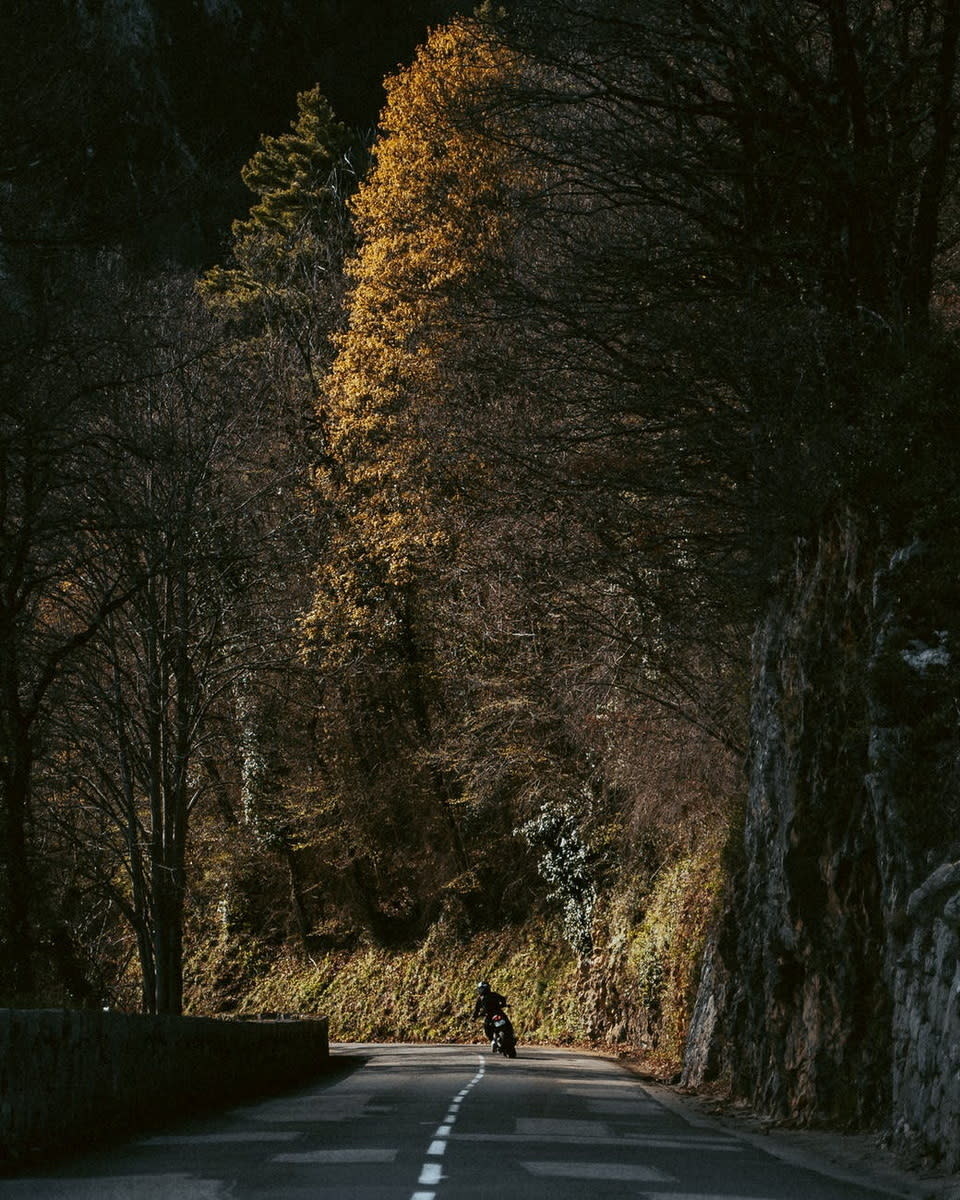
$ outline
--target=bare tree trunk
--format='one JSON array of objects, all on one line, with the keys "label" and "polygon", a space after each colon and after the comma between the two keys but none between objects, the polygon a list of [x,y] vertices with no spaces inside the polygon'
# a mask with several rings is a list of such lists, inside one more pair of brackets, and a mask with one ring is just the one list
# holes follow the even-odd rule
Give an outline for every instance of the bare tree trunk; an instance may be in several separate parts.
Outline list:
[{"label": "bare tree trunk", "polygon": [[960,40],[960,0],[946,0],[942,7],[942,26],[937,64],[937,83],[932,100],[931,123],[933,127],[932,144],[922,177],[913,228],[911,269],[908,278],[906,302],[908,315],[921,325],[926,321],[933,285],[933,266],[938,247],[943,195],[954,147],[956,128],[956,102],[954,94],[956,88],[958,44]]},{"label": "bare tree trunk", "polygon": [[3,839],[3,857],[0,861],[0,952],[3,984],[0,993],[3,1003],[13,1005],[32,1002],[34,989],[33,940],[30,910],[32,881],[28,859],[27,827],[29,818],[32,753],[26,738],[14,728],[5,739],[3,759],[0,764],[0,835]]}]

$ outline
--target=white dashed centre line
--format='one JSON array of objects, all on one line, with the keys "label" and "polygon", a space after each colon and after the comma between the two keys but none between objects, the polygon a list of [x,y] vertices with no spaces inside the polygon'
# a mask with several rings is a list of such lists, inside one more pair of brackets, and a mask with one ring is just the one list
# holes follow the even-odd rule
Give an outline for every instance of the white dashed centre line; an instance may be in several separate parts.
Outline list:
[{"label": "white dashed centre line", "polygon": [[[436,1186],[444,1177],[440,1163],[428,1160],[443,1157],[459,1112],[460,1106],[470,1091],[485,1075],[485,1065],[482,1055],[479,1059],[479,1069],[469,1084],[458,1093],[450,1103],[444,1122],[438,1127],[426,1153],[427,1161],[423,1164],[418,1182],[419,1186]],[[410,1200],[436,1200],[436,1191],[415,1191]]]}]

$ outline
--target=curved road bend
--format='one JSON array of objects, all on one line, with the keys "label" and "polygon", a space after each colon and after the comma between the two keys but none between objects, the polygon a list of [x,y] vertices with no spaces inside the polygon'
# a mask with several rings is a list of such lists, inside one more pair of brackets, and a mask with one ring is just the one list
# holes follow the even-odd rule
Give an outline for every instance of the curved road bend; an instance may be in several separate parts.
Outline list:
[{"label": "curved road bend", "polygon": [[610,1060],[563,1051],[520,1047],[517,1060],[493,1059],[483,1046],[334,1046],[341,1069],[298,1091],[203,1118],[13,1179],[0,1179],[0,1200],[451,1200],[868,1200],[886,1193],[833,1179],[786,1163],[708,1123],[693,1123],[657,1102],[643,1085]]}]

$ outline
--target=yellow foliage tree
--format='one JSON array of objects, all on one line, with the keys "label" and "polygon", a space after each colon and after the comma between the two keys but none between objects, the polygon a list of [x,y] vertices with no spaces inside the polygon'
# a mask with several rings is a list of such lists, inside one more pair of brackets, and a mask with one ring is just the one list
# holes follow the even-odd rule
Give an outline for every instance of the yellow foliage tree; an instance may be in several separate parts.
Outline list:
[{"label": "yellow foliage tree", "polygon": [[316,474],[320,494],[335,516],[332,552],[319,570],[316,602],[307,624],[308,637],[335,657],[358,640],[392,638],[404,621],[417,575],[450,551],[455,535],[458,477],[480,468],[444,408],[444,396],[469,384],[461,366],[472,359],[484,279],[508,254],[518,172],[514,151],[497,134],[497,101],[518,65],[489,22],[462,19],[434,32],[409,68],[389,80],[374,168],[351,205],[361,249],[352,263],[348,326],[320,400],[321,416],[328,433],[328,456]]},{"label": "yellow foliage tree", "polygon": [[[445,894],[454,899],[475,887],[457,812],[459,787],[436,750],[439,702],[437,639],[449,623],[449,593],[437,580],[455,569],[467,518],[461,497],[465,475],[483,470],[460,419],[464,390],[477,387],[478,328],[482,323],[486,278],[510,260],[512,195],[520,184],[514,151],[497,134],[498,102],[517,65],[489,22],[463,19],[433,32],[410,67],[389,80],[374,167],[351,203],[359,249],[348,269],[350,288],[346,328],[338,338],[336,359],[317,400],[325,450],[315,469],[318,506],[325,519],[326,553],[317,569],[314,602],[303,623],[308,656],[322,668],[328,689],[325,759],[333,769],[327,792],[345,846],[368,847],[384,830],[399,829],[392,846],[367,866],[361,850],[353,851],[352,875],[377,874],[380,892],[395,870],[404,881],[406,913],[390,912],[386,927],[417,912],[418,896],[437,898],[437,879],[452,880]],[[433,847],[429,862],[415,851],[425,843]]]}]

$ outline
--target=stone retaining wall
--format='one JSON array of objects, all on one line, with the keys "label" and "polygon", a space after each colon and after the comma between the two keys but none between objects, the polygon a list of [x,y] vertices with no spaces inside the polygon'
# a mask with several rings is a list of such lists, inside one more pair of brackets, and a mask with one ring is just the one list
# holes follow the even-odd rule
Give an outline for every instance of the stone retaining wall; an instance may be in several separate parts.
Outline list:
[{"label": "stone retaining wall", "polygon": [[0,1009],[0,1172],[194,1112],[291,1085],[323,1070],[329,1063],[327,1020],[319,1019],[243,1022],[205,1018],[182,1018],[85,1011]]},{"label": "stone retaining wall", "polygon": [[894,1145],[908,1160],[924,1166],[929,1160],[951,1172],[960,1170],[960,949],[960,862],[942,865],[911,895],[907,908],[908,930],[894,972],[893,1067],[894,1099]]}]

